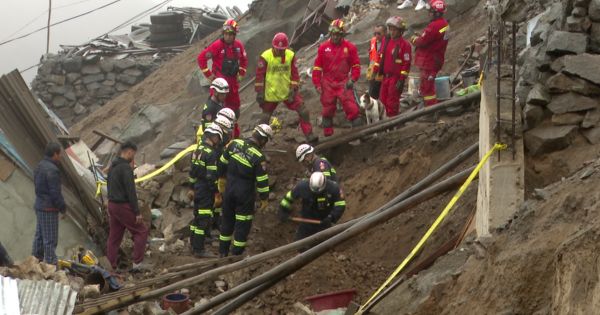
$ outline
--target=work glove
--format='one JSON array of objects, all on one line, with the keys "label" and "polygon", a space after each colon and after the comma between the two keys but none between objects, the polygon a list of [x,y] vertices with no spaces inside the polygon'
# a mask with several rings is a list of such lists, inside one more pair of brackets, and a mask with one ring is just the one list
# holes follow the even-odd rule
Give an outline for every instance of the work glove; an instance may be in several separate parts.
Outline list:
[{"label": "work glove", "polygon": [[261,211],[265,211],[268,205],[268,200],[266,199],[262,200],[260,200],[260,204],[259,209]]},{"label": "work glove", "polygon": [[215,194],[214,203],[214,207],[216,208],[220,208],[222,204],[222,195],[221,193],[217,193]]},{"label": "work glove", "polygon": [[189,189],[186,195],[189,202],[190,200],[190,202],[194,200],[194,194],[195,196],[194,190],[190,189],[190,191]]},{"label": "work glove", "polygon": [[227,182],[226,178],[222,178],[224,177],[217,179],[217,184],[218,192],[222,194],[223,193],[225,192],[226,182]]},{"label": "work glove", "polygon": [[257,92],[256,98],[256,102],[260,105],[262,105],[264,102],[265,101],[264,92]]},{"label": "work glove", "polygon": [[396,83],[395,87],[400,94],[403,92],[404,88],[404,80],[398,80]]},{"label": "work glove", "polygon": [[345,86],[346,89],[352,89],[354,86],[354,81],[352,80],[348,80]]},{"label": "work glove", "polygon": [[289,220],[289,214],[286,208],[280,207],[278,213],[278,218],[281,223],[284,223]]}]

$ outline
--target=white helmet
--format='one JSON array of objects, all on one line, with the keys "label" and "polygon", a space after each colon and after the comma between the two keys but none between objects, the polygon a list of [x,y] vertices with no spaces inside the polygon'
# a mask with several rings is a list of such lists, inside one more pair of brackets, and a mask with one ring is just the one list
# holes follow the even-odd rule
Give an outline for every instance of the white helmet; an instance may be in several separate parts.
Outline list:
[{"label": "white helmet", "polygon": [[301,162],[305,159],[306,155],[311,153],[314,152],[314,147],[308,144],[302,144],[296,148],[296,157],[299,162]]},{"label": "white helmet", "polygon": [[216,116],[213,123],[228,131],[232,130],[233,128],[233,123],[227,118],[223,116]]},{"label": "white helmet", "polygon": [[265,124],[259,124],[259,125],[255,127],[254,131],[256,132],[263,137],[270,139],[273,137],[273,133],[272,129],[269,125]]},{"label": "white helmet", "polygon": [[215,92],[225,94],[225,93],[229,93],[229,85],[225,79],[221,78],[217,78],[213,80],[211,84],[210,89],[213,89]]},{"label": "white helmet", "polygon": [[228,108],[221,108],[223,109],[219,110],[216,116],[217,117],[221,116],[226,118],[232,122],[233,124],[236,120],[236,116],[235,113],[232,109]]},{"label": "white helmet", "polygon": [[217,135],[220,137],[221,141],[223,140],[223,132],[222,128],[218,125],[214,123],[210,123],[204,131],[204,133],[208,133],[212,134]]},{"label": "white helmet", "polygon": [[325,189],[326,183],[326,179],[323,173],[321,172],[315,172],[311,174],[309,181],[309,186],[311,191],[317,193],[321,192]]}]

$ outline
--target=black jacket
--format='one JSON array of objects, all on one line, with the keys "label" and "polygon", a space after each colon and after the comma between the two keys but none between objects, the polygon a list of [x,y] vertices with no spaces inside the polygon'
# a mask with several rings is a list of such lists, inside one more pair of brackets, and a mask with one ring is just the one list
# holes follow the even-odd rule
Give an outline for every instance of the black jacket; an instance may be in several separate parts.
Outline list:
[{"label": "black jacket", "polygon": [[206,129],[210,122],[214,121],[218,112],[223,108],[223,105],[216,102],[210,97],[209,97],[203,108],[202,117],[202,124],[203,130]]},{"label": "black jacket", "polygon": [[135,214],[139,214],[139,209],[134,178],[133,170],[130,165],[130,162],[118,156],[113,162],[108,173],[107,187],[108,193],[108,200],[115,203],[129,203]]},{"label": "black jacket", "polygon": [[34,208],[39,211],[56,211],[65,212],[66,206],[61,191],[61,185],[60,172],[58,166],[51,159],[46,157],[38,165],[34,172],[34,181],[36,198]]},{"label": "black jacket", "polygon": [[327,180],[326,186],[323,192],[317,193],[311,191],[309,185],[309,181],[305,179],[301,181],[290,191],[285,195],[280,204],[280,211],[288,213],[291,211],[291,205],[294,200],[301,199],[302,201],[301,216],[304,218],[322,220],[329,216],[331,218],[331,222],[336,223],[342,216],[345,210],[346,203],[342,192],[337,184],[331,180]]},{"label": "black jacket", "polygon": [[269,193],[269,181],[266,164],[266,158],[254,141],[248,139],[244,140],[240,139],[234,139],[228,144],[218,162],[218,171],[219,177],[227,177],[227,186],[232,185],[232,183],[237,183],[234,185],[249,184],[255,186],[261,200],[267,200]]}]

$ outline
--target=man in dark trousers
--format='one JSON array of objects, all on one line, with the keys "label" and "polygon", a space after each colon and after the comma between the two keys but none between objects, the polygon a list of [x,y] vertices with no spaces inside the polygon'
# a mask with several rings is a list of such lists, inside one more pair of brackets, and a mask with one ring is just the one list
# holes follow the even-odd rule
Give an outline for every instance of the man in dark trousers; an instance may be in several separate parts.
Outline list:
[{"label": "man in dark trousers", "polygon": [[32,255],[49,264],[57,264],[57,257],[55,253],[58,241],[58,230],[59,212],[63,215],[66,211],[66,205],[61,192],[61,185],[60,172],[58,166],[62,149],[59,143],[51,142],[45,148],[45,155],[43,159],[38,165],[34,172],[34,181],[36,198],[34,208],[36,212],[37,220],[36,230],[33,245]]},{"label": "man in dark trousers", "polygon": [[113,269],[117,269],[117,255],[121,244],[125,229],[131,233],[134,243],[132,272],[138,272],[148,267],[142,264],[148,235],[148,229],[143,222],[143,219],[139,209],[132,165],[137,151],[137,146],[133,143],[127,142],[121,145],[120,156],[113,161],[108,173],[107,187],[108,195],[109,235],[107,245],[107,257]]}]

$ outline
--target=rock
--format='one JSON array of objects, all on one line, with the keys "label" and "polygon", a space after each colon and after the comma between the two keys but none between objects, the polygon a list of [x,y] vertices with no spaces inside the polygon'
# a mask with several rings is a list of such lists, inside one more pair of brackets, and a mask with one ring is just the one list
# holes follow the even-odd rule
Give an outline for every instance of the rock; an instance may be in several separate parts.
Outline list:
[{"label": "rock", "polygon": [[151,124],[153,128],[157,128],[159,126],[168,118],[168,114],[163,110],[165,109],[169,109],[162,106],[158,106],[153,105],[146,107],[143,111],[143,116],[144,116],[148,119]]},{"label": "rock", "polygon": [[550,127],[538,127],[528,131],[524,134],[525,145],[528,151],[534,156],[563,149],[570,145],[572,140],[575,135],[577,130],[577,126],[552,126]]},{"label": "rock", "polygon": [[119,82],[117,83],[116,84],[115,89],[119,92],[123,92],[128,90],[129,88],[129,86],[120,82]]},{"label": "rock", "polygon": [[90,92],[92,92],[102,87],[102,85],[101,84],[97,82],[94,82],[86,85],[86,89]]},{"label": "rock", "polygon": [[66,76],[66,81],[69,83],[74,84],[80,77],[81,79],[81,74],[77,73],[68,73]]},{"label": "rock", "polygon": [[589,0],[575,0],[573,5],[576,7],[582,7],[586,9],[586,13],[589,5]]},{"label": "rock", "polygon": [[570,92],[560,95],[556,95],[552,100],[546,107],[555,114],[561,114],[569,112],[575,112],[593,109],[598,107],[598,103],[595,99],[574,93]]},{"label": "rock", "polygon": [[158,197],[154,200],[154,204],[157,206],[162,208],[167,206],[167,204],[170,199],[172,194],[175,187],[175,184],[171,181],[166,181],[162,186],[159,192],[159,193]]},{"label": "rock", "polygon": [[124,140],[128,140],[138,144],[146,140],[155,135],[155,130],[148,119],[144,116],[138,115],[130,121],[130,125],[128,127],[123,133],[121,137]]},{"label": "rock", "polygon": [[530,129],[538,125],[544,118],[544,111],[543,107],[537,105],[527,104],[526,104],[523,110],[524,119],[526,123],[528,129]]},{"label": "rock", "polygon": [[123,71],[127,69],[135,66],[135,62],[129,59],[120,59],[122,60],[118,60],[114,61],[114,68],[115,68],[119,71]]},{"label": "rock", "polygon": [[101,57],[100,55],[88,55],[84,57],[83,58],[83,64],[87,64],[91,65],[96,64],[100,61]]},{"label": "rock", "polygon": [[584,53],[585,54],[563,56],[557,59],[552,65],[552,69],[556,72],[562,71],[569,74],[585,79],[597,85],[600,85],[600,71],[590,66],[600,64],[600,55],[596,55]]},{"label": "rock", "polygon": [[584,116],[583,114],[575,113],[565,113],[563,114],[554,114],[552,117],[552,123],[555,125],[577,125],[583,121],[584,120]]},{"label": "rock", "polygon": [[91,299],[96,298],[100,296],[100,285],[98,284],[94,284],[96,285],[87,285],[83,287],[81,294],[84,298],[85,299]]},{"label": "rock", "polygon": [[580,54],[585,52],[587,47],[587,36],[584,34],[567,32],[563,31],[553,31],[550,35],[548,39],[547,52],[548,54],[561,55],[569,53]]},{"label": "rock", "polygon": [[64,95],[65,98],[70,101],[75,101],[77,98],[75,92],[72,90],[68,90]]},{"label": "rock", "polygon": [[83,59],[81,56],[75,56],[73,57],[67,58],[63,60],[62,65],[64,70],[69,73],[74,73],[78,72],[82,69]]},{"label": "rock", "polygon": [[86,113],[87,112],[87,108],[80,104],[81,103],[76,103],[73,110],[76,115],[81,115]]},{"label": "rock", "polygon": [[120,82],[130,85],[133,85],[137,83],[138,82],[138,78],[137,77],[123,74],[119,74],[117,77],[117,81]]},{"label": "rock", "polygon": [[589,167],[590,168],[585,169],[581,175],[580,174],[580,179],[582,179],[582,180],[587,178],[594,174],[597,171],[593,168]]},{"label": "rock", "polygon": [[181,151],[188,147],[192,144],[192,142],[188,140],[178,142],[171,145],[164,149],[160,154],[160,158],[163,159],[169,158],[174,156]]},{"label": "rock", "polygon": [[108,86],[114,86],[116,85],[116,81],[112,80],[106,80],[102,82],[103,85]]},{"label": "rock", "polygon": [[61,86],[65,84],[65,79],[67,78],[63,75],[59,75],[51,74],[47,76],[46,76],[44,80],[45,81],[49,83],[52,83],[56,85],[60,85]]},{"label": "rock", "polygon": [[585,17],[587,14],[587,9],[583,7],[579,6],[576,6],[572,11],[572,16],[579,17]]},{"label": "rock", "polygon": [[547,90],[546,89],[542,84],[535,84],[529,93],[526,101],[528,104],[537,105],[546,105],[551,101],[551,97]]},{"label": "rock", "polygon": [[81,72],[84,75],[88,75],[101,73],[102,71],[100,67],[96,65],[86,65],[82,67]]},{"label": "rock", "polygon": [[103,84],[101,84],[101,86],[96,90],[95,95],[96,96],[102,98],[111,98],[114,93],[115,93],[115,89],[111,86]]},{"label": "rock", "polygon": [[51,86],[48,90],[49,93],[55,95],[64,95],[66,91],[66,88],[63,86],[59,86],[53,85],[55,86]]},{"label": "rock", "polygon": [[536,46],[542,42],[546,41],[551,28],[550,24],[539,21],[538,21],[531,34],[530,42],[531,46]]},{"label": "rock", "polygon": [[566,27],[567,31],[572,32],[584,32],[585,30],[585,18],[581,17],[569,16],[566,20]]},{"label": "rock", "polygon": [[104,74],[100,73],[96,74],[87,75],[83,76],[82,80],[83,84],[87,85],[91,83],[96,82],[103,81],[104,79]]},{"label": "rock", "polygon": [[107,74],[112,72],[114,68],[114,64],[112,60],[103,59],[100,63],[100,67],[103,72]]},{"label": "rock", "polygon": [[591,0],[588,9],[588,14],[591,20],[595,22],[600,22],[600,0]]},{"label": "rock", "polygon": [[590,28],[590,49],[594,51],[595,52],[600,52],[600,23],[592,23],[592,24]]},{"label": "rock", "polygon": [[111,73],[106,74],[105,79],[108,80],[112,81],[116,81],[116,76],[117,78],[116,74],[111,72]]},{"label": "rock", "polygon": [[164,234],[165,229],[170,229],[172,234],[173,233],[177,234],[184,231],[185,229],[189,229],[189,223],[193,220],[194,216],[194,210],[190,208],[185,208],[177,210],[169,207],[163,210],[163,220],[161,224],[161,228]]},{"label": "rock", "polygon": [[138,78],[142,76],[143,74],[144,73],[140,70],[132,68],[131,68],[123,71],[123,74],[130,76],[132,76]]},{"label": "rock", "polygon": [[67,101],[65,97],[58,95],[54,97],[53,96],[52,103],[53,107],[58,108],[60,108],[66,106],[68,102]]},{"label": "rock", "polygon": [[551,93],[557,93],[574,92],[585,95],[589,96],[596,95],[600,95],[600,86],[595,85],[585,80],[576,77],[572,77],[561,73],[557,73],[549,78],[546,82],[546,85],[550,92]]},{"label": "rock", "polygon": [[588,128],[600,126],[600,109],[593,109],[589,111],[588,110],[581,124],[582,129],[583,128]]},{"label": "rock", "polygon": [[582,133],[586,139],[587,139],[590,144],[599,144],[600,142],[600,127],[595,127],[587,130],[583,130]]}]

